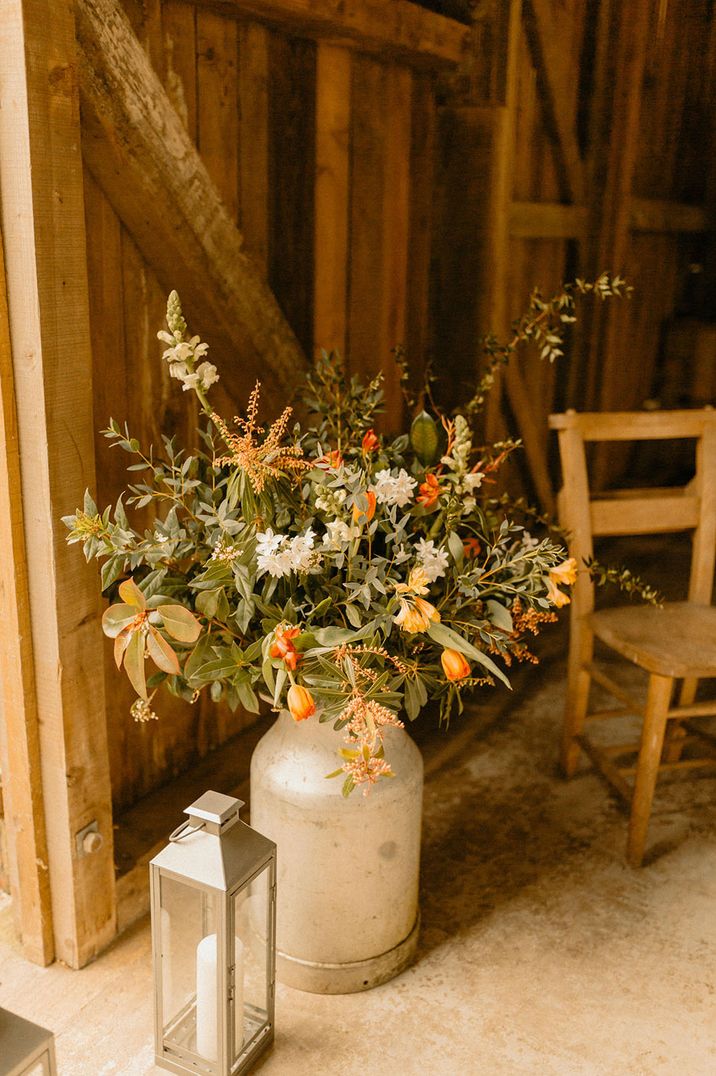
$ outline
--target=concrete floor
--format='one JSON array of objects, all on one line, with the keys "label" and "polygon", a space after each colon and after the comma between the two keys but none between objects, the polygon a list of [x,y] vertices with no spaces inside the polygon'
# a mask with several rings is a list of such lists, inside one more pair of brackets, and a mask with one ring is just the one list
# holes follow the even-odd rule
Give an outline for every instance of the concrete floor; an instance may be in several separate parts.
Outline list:
[{"label": "concrete floor", "polygon": [[[263,1076],[488,1076],[517,1073],[532,1076],[712,1076],[716,1069],[716,779],[669,783],[657,793],[647,867],[635,872],[624,866],[625,819],[596,777],[587,771],[568,784],[553,772],[563,696],[562,636],[555,635],[551,650],[559,654],[532,675],[499,714],[478,715],[440,740],[427,736],[426,748],[445,752],[430,768],[426,789],[422,900],[423,924],[421,950],[416,965],[392,983],[363,994],[326,998],[278,988],[276,1047],[255,1070]],[[23,962],[13,942],[9,907],[0,911],[0,1004],[55,1030],[60,1076],[142,1076],[159,1071],[152,1064],[148,922],[143,919],[94,964],[78,974],[57,965],[42,970]]]}]

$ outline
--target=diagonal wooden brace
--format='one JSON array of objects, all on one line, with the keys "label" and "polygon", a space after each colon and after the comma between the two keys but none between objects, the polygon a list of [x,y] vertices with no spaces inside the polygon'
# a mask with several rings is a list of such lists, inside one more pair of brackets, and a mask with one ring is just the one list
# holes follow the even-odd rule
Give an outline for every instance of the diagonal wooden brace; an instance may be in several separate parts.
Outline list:
[{"label": "diagonal wooden brace", "polygon": [[229,215],[196,150],[117,0],[75,0],[82,118],[82,151],[86,163],[167,292],[175,287],[182,299],[190,325],[219,350],[224,388],[240,404],[260,372],[264,387],[264,402],[283,407],[286,394],[306,360],[294,334],[256,265],[243,248],[243,238]]}]

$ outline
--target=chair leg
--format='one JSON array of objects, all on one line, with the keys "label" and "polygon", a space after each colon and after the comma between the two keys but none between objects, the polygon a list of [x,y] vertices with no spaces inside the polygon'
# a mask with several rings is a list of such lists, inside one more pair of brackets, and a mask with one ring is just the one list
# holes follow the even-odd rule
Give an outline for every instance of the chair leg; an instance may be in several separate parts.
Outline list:
[{"label": "chair leg", "polygon": [[[683,722],[678,720],[671,721],[667,728],[664,750],[664,762],[678,762],[682,753],[687,731]],[[679,694],[679,705],[684,706],[691,705],[695,699],[698,683],[698,679],[684,679]]]},{"label": "chair leg", "polygon": [[571,627],[568,668],[566,700],[560,760],[562,771],[568,779],[574,775],[578,762],[581,749],[576,738],[582,731],[587,713],[591,681],[591,674],[583,668],[592,661],[594,643],[593,634],[584,624],[573,620]]},{"label": "chair leg", "polygon": [[629,825],[627,847],[627,860],[630,866],[637,867],[641,865],[644,853],[654,791],[664,740],[667,718],[673,686],[673,678],[652,674],[650,678],[643,725]]}]

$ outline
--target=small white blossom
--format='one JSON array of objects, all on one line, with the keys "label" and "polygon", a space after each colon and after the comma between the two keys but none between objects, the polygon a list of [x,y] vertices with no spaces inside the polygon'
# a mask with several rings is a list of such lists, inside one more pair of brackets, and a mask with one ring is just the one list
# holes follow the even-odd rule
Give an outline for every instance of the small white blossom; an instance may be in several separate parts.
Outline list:
[{"label": "small white blossom", "polygon": [[154,531],[154,541],[161,544],[165,543],[169,540],[168,535],[160,533],[159,531]]},{"label": "small white blossom", "polygon": [[[163,358],[168,362],[170,376],[182,382],[183,391],[200,388],[205,390],[218,381],[219,377],[216,367],[207,361],[201,361],[208,351],[208,344],[201,342],[199,336],[194,336],[188,341],[183,341],[164,331],[157,333],[159,339],[171,345],[163,353]],[[198,361],[199,367],[193,368]]]},{"label": "small white blossom", "polygon": [[536,548],[539,544],[539,539],[533,537],[526,529],[523,533],[521,543],[524,549],[528,550]]},{"label": "small white blossom", "polygon": [[310,528],[302,535],[296,536],[290,540],[289,548],[292,564],[292,570],[299,572],[304,572],[315,566],[316,562],[316,556],[314,553],[314,533]]},{"label": "small white blossom", "polygon": [[327,523],[326,528],[327,533],[324,537],[324,546],[333,549],[339,549],[350,542],[359,532],[355,528],[349,527],[344,521],[336,520],[331,522]]},{"label": "small white blossom", "polygon": [[202,387],[207,389],[219,380],[219,375],[216,367],[212,364],[206,361],[199,364],[196,372],[201,377]]},{"label": "small white blossom", "polygon": [[472,472],[465,475],[463,481],[464,488],[470,492],[472,492],[480,487],[485,476],[482,472]]},{"label": "small white blossom", "polygon": [[264,555],[276,552],[284,541],[286,536],[279,534],[275,534],[270,527],[264,532],[257,532],[257,554]]},{"label": "small white blossom", "polygon": [[386,469],[376,473],[373,487],[378,503],[403,507],[412,500],[414,490],[417,483],[404,469],[400,469],[398,476],[394,476]]},{"label": "small white blossom", "polygon": [[394,555],[394,560],[396,564],[400,564],[413,558],[413,551],[407,548],[403,545],[399,546]]},{"label": "small white blossom", "polygon": [[303,534],[289,539],[286,535],[276,534],[269,528],[266,532],[258,532],[257,537],[257,565],[259,574],[267,573],[276,578],[282,578],[293,572],[305,572],[316,566],[319,559],[314,547],[314,533],[310,528]]},{"label": "small white blossom", "polygon": [[427,541],[421,538],[416,545],[416,554],[418,562],[424,571],[428,582],[433,582],[444,575],[449,562],[448,554],[443,550],[435,547],[434,540]]}]

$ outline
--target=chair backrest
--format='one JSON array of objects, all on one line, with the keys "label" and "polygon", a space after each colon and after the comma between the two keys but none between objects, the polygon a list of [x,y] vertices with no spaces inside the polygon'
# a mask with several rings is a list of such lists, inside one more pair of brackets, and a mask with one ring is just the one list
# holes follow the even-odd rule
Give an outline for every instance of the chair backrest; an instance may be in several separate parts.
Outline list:
[{"label": "chair backrest", "polygon": [[[585,559],[593,556],[593,537],[663,533],[694,530],[688,599],[699,604],[711,604],[716,548],[716,410],[706,408],[699,410],[599,413],[570,411],[549,416],[550,427],[558,431],[563,484],[558,500],[560,521],[568,536],[570,552],[581,566]],[[696,441],[696,472],[685,487],[612,490],[595,494],[590,493],[585,445],[590,442],[663,440],[690,439]],[[594,604],[594,589],[586,572],[580,572],[573,591],[574,613],[590,612]]]}]

